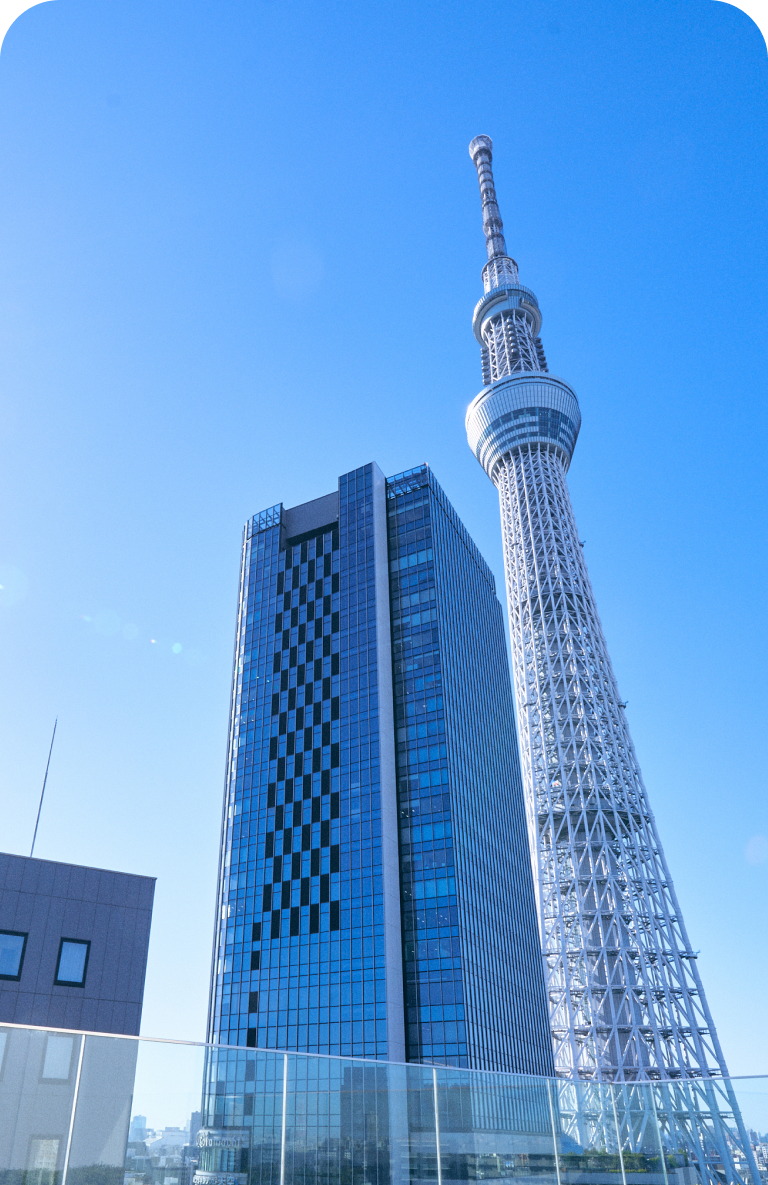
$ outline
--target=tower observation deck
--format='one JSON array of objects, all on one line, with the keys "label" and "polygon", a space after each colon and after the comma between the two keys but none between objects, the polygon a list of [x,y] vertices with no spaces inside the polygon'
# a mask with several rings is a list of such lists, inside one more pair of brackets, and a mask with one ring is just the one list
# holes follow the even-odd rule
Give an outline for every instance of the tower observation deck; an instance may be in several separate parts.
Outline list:
[{"label": "tower observation deck", "polygon": [[619,1083],[680,1080],[713,1081],[727,1071],[636,757],[579,540],[566,478],[581,423],[578,400],[569,384],[549,373],[540,337],[541,315],[535,294],[519,283],[517,265],[507,252],[493,181],[491,139],[478,135],[469,146],[479,179],[488,259],[483,271],[484,294],[474,311],[473,328],[482,353],[483,388],[467,409],[466,428],[470,446],[499,492],[514,676],[528,822],[556,1071],[564,1079]]}]

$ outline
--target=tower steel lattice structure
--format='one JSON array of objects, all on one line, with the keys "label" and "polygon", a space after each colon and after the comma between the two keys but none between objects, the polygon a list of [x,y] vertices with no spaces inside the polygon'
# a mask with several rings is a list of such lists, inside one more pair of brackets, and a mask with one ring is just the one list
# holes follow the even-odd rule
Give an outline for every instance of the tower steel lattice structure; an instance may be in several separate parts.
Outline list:
[{"label": "tower steel lattice structure", "polygon": [[[581,421],[577,396],[567,382],[549,373],[540,337],[541,317],[536,296],[519,282],[517,265],[507,252],[492,173],[492,141],[480,135],[469,146],[479,179],[488,260],[483,270],[484,294],[474,310],[473,329],[481,348],[484,387],[467,409],[468,443],[499,492],[516,700],[529,831],[556,1071],[560,1078],[594,1084],[664,1082],[663,1110],[730,1114],[730,1125],[744,1127],[722,1078],[728,1073],[641,775],[591,587],[566,480]],[[728,1180],[740,1180],[724,1138],[715,1157],[725,1164]]]}]

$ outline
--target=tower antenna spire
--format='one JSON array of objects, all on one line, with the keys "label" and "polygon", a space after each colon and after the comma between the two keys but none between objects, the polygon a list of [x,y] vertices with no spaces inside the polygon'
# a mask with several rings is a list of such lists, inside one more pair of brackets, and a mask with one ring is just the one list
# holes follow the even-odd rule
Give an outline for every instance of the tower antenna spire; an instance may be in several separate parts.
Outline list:
[{"label": "tower antenna spire", "polygon": [[492,139],[485,134],[474,138],[469,146],[469,153],[477,171],[482,204],[483,224],[488,262],[483,270],[484,290],[488,292],[495,288],[518,283],[518,270],[516,262],[508,256],[500,211],[497,201],[492,168]]},{"label": "tower antenna spire", "polygon": [[54,724],[42,789],[40,799],[37,816],[30,853],[30,858],[32,858],[38,830],[43,802],[47,781],[52,751],[55,738],[57,723],[57,717]]},{"label": "tower antenna spire", "polygon": [[503,225],[497,201],[492,168],[492,139],[486,135],[480,135],[473,139],[469,146],[469,152],[477,171],[482,203],[483,223],[488,260],[507,256],[506,245],[503,230]]}]

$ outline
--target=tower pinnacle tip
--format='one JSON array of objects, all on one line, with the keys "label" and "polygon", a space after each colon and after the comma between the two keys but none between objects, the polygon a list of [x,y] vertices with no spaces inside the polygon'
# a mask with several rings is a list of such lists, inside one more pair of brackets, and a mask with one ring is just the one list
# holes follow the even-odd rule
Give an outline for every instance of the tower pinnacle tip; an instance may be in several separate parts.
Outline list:
[{"label": "tower pinnacle tip", "polygon": [[489,153],[492,152],[493,145],[490,137],[486,135],[479,135],[472,140],[469,146],[469,154],[474,163],[476,152],[482,148],[487,149]]}]

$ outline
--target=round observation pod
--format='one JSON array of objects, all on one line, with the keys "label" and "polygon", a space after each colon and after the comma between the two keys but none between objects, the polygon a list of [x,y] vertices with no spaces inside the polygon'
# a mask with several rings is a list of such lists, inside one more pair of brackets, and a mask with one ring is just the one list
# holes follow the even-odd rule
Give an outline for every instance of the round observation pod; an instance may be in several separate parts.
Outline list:
[{"label": "round observation pod", "polygon": [[566,382],[546,372],[519,372],[498,380],[478,394],[468,408],[465,422],[469,446],[493,482],[499,462],[506,456],[526,445],[544,446],[560,455],[566,472],[569,467],[581,423],[580,409],[575,392]]}]

